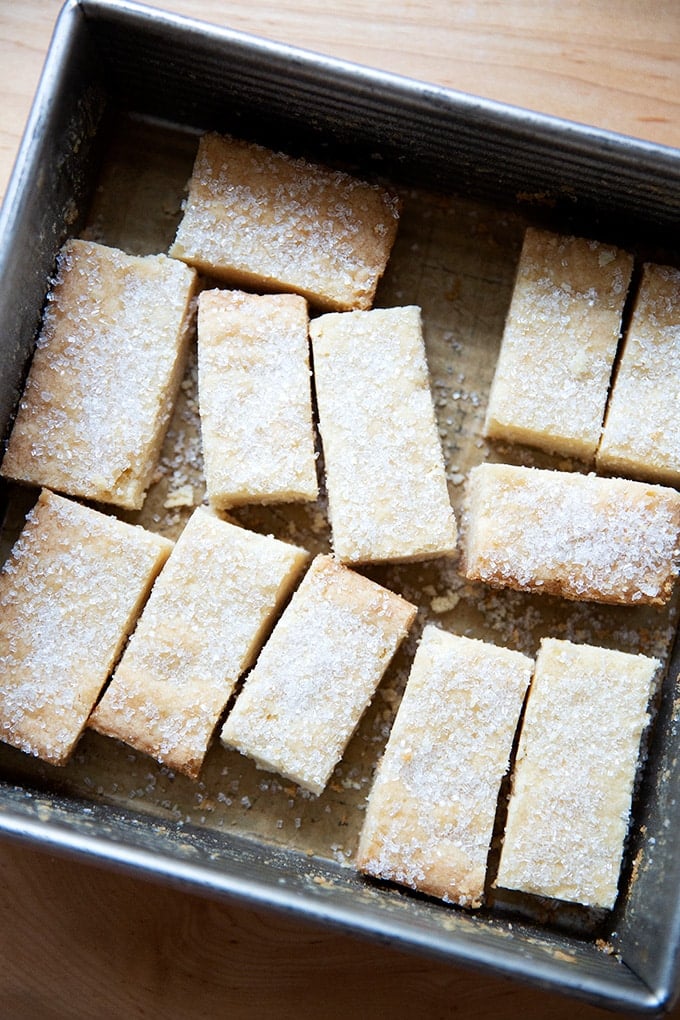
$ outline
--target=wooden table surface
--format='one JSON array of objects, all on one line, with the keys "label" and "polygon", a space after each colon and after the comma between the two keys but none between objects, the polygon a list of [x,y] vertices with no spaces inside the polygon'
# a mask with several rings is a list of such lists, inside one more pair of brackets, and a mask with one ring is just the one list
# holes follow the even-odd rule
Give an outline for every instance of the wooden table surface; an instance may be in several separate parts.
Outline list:
[{"label": "wooden table surface", "polygon": [[[506,1018],[597,1018],[609,1013],[505,980],[495,979],[239,905],[220,903],[4,843],[0,845],[0,1016],[20,1020],[55,1020],[63,1018],[196,1018],[311,1017]],[[454,88],[680,147],[680,6],[676,0],[445,0],[394,0],[391,4],[360,0],[328,5],[309,0],[165,0],[156,6]],[[59,7],[57,0],[0,0],[0,193],[4,192]]]}]

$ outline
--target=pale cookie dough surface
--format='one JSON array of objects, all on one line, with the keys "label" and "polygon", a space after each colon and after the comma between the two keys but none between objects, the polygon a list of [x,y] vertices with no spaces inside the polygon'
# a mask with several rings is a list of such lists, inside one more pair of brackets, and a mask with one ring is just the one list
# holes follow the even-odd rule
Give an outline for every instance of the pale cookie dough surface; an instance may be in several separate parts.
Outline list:
[{"label": "pale cookie dough surface", "polygon": [[294,295],[254,295],[241,292],[212,290],[201,293],[199,301],[198,328],[198,376],[202,442],[208,495],[212,505],[221,508],[247,503],[314,501],[318,496],[312,416],[307,307],[304,299]]},{"label": "pale cookie dough surface", "polygon": [[371,308],[378,281],[385,269],[397,229],[399,206],[396,197],[382,188],[360,181],[348,175],[244,141],[209,133],[200,139],[183,218],[169,254],[231,284],[259,290],[293,291],[309,299],[316,306],[329,309]]},{"label": "pale cookie dough surface", "polygon": [[154,580],[173,545],[168,540],[43,490],[0,576],[0,738],[27,753],[60,765],[68,759]]},{"label": "pale cookie dough surface", "polygon": [[52,488],[67,494],[133,509],[141,507],[152,476],[184,368],[195,273],[181,263],[162,255],[140,258],[91,242],[71,239],[62,249],[28,378],[0,473],[6,477]]},{"label": "pale cookie dough surface", "polygon": [[506,829],[496,885],[596,907],[611,908],[616,898],[622,852],[627,829],[641,736],[647,721],[647,706],[655,673],[661,663],[648,657],[546,638],[541,644],[524,720],[509,805]]},{"label": "pale cookie dough surface", "polygon": [[680,487],[680,269],[648,263],[644,269],[608,408],[604,431],[597,457],[597,469]]},{"label": "pale cookie dough surface", "polygon": [[223,727],[221,740],[255,760],[260,767],[280,773],[316,795],[321,793],[396,650],[415,618],[416,608],[383,587],[324,556],[317,557],[271,635]]},{"label": "pale cookie dough surface", "polygon": [[470,472],[467,492],[464,573],[467,578],[502,587],[560,595],[566,598],[624,604],[663,603],[670,598],[676,576],[680,542],[680,494],[671,489],[623,479],[608,479],[590,475],[486,463],[476,467]]},{"label": "pale cookie dough surface", "polygon": [[479,907],[483,901],[487,862],[501,782],[507,768],[524,696],[530,680],[534,661],[520,653],[442,631],[430,625],[424,631],[398,713],[368,801],[367,811],[357,854],[358,869],[376,877],[389,879],[462,906]]},{"label": "pale cookie dough surface", "polygon": [[118,739],[193,777],[198,774],[213,731],[240,675],[252,664],[268,627],[309,557],[305,550],[230,524],[199,508],[193,513],[158,580],[112,680],[90,720],[91,728]]},{"label": "pale cookie dough surface", "polygon": [[408,561],[453,554],[456,548],[457,528],[449,497],[443,456],[435,419],[422,332],[420,308],[412,306],[359,312],[326,314],[310,323],[320,430],[323,446],[334,554],[343,562]]},{"label": "pale cookie dough surface", "polygon": [[532,445],[552,452],[592,461],[600,439],[610,379],[619,340],[623,308],[634,262],[630,254],[599,242],[527,228],[486,415],[485,430],[487,437]]},{"label": "pale cookie dough surface", "polygon": [[[156,819],[154,823],[220,846],[225,834],[248,841],[268,859],[292,852],[309,861],[310,878],[323,868],[323,888],[345,889],[364,817],[366,798],[413,660],[420,619],[396,654],[320,799],[278,776],[259,771],[251,760],[213,740],[197,781],[157,763],[144,754],[87,728],[69,762],[57,772],[39,760],[0,743],[0,767],[12,780],[49,795],[57,783],[100,817],[109,809]],[[498,459],[498,450],[488,451],[481,437],[485,409],[527,219],[522,210],[503,210],[465,198],[405,188],[398,234],[379,293],[379,306],[422,306],[428,365],[452,500],[458,510],[468,470],[482,459]],[[665,606],[619,606],[559,600],[463,580],[453,559],[443,557],[425,562],[370,566],[371,577],[419,606],[419,616],[446,629],[534,655],[541,636],[563,637],[666,659],[677,628],[678,595]],[[166,251],[173,240],[196,151],[196,137],[157,123],[123,117],[115,148],[105,153],[102,177],[96,182],[87,235],[137,254]],[[204,493],[195,366],[191,361],[159,463],[162,474],[149,493],[138,521],[175,539]],[[324,498],[317,503],[250,505],[234,509],[234,516],[248,527],[323,553],[330,549]],[[465,922],[458,912],[419,902],[417,894],[380,889],[376,883],[355,883],[359,898],[400,902],[409,913],[432,909],[447,926]],[[13,515],[4,522],[1,539],[3,555],[18,535],[26,490],[11,487]],[[572,913],[552,904],[555,926],[571,928]],[[539,466],[547,466],[544,456],[516,448],[518,455]],[[340,865],[337,871],[325,869],[326,860]],[[526,907],[535,921],[534,904]]]}]

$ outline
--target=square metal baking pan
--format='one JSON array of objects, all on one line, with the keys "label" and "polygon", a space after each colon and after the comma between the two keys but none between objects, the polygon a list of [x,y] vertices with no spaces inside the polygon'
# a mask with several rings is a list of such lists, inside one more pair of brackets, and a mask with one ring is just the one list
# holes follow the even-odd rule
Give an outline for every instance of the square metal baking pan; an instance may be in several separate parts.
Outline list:
[{"label": "square metal baking pan", "polygon": [[[677,228],[680,217],[680,152],[537,115],[317,56],[123,2],[73,0],[61,13],[0,218],[0,311],[3,370],[0,379],[0,436],[6,435],[35,338],[57,250],[66,237],[81,231],[92,202],[112,124],[129,114],[163,131],[223,130],[374,173],[377,169],[403,189],[415,187],[484,204],[500,218],[521,212],[536,222],[630,245],[640,255],[650,252],[677,263]],[[292,847],[149,811],[143,802],[118,803],[61,786],[46,769],[27,774],[17,764],[19,752],[0,758],[0,830],[4,836],[125,868],[215,896],[234,896],[429,953],[581,997],[599,1005],[657,1015],[669,1009],[677,992],[680,937],[680,858],[675,845],[680,826],[678,710],[675,695],[680,657],[676,640],[650,740],[624,876],[627,885],[612,915],[591,931],[510,910],[472,914],[367,881],[340,862]]]}]

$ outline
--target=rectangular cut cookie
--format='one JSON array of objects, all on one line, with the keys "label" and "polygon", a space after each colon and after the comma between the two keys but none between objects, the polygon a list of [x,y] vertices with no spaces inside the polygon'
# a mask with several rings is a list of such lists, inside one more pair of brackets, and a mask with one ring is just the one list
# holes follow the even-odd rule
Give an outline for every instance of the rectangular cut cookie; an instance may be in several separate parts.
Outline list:
[{"label": "rectangular cut cookie", "polygon": [[221,741],[255,760],[259,767],[280,773],[315,794],[321,794],[391,659],[415,618],[416,608],[383,587],[323,555],[317,557],[271,635],[223,727]]},{"label": "rectangular cut cookie", "polygon": [[570,599],[623,604],[664,603],[671,597],[680,550],[680,493],[669,488],[623,479],[486,463],[470,471],[466,497],[466,529],[463,569],[465,577],[492,585],[561,596]]},{"label": "rectangular cut cookie", "polygon": [[171,541],[43,490],[0,574],[0,739],[58,766],[66,763],[144,602],[155,577],[172,548]]},{"label": "rectangular cut cookie", "polygon": [[195,282],[195,271],[163,255],[136,257],[92,242],[70,240],[61,251],[40,334],[1,471],[6,477],[48,487],[73,496],[139,509],[149,486],[183,370],[190,318],[189,313]]},{"label": "rectangular cut cookie", "polygon": [[644,656],[552,639],[542,640],[522,727],[496,886],[606,909],[614,906],[642,733],[647,721],[647,706],[659,661]]},{"label": "rectangular cut cookie", "polygon": [[322,437],[334,553],[339,560],[349,563],[416,560],[451,554],[456,550],[457,529],[449,497],[444,462],[430,389],[419,307],[411,306],[360,312],[327,314],[310,322],[320,432]]},{"label": "rectangular cut cookie", "polygon": [[486,414],[485,434],[491,438],[526,444],[587,461],[594,458],[600,437],[611,374],[620,334],[623,308],[632,272],[633,258],[626,252],[598,242],[529,228],[526,232]]},{"label": "rectangular cut cookie", "polygon": [[88,723],[100,733],[114,737],[193,778],[198,775],[214,729],[240,675],[252,664],[269,626],[309,557],[305,550],[220,520],[202,507],[197,509],[189,520],[155,586],[111,682]]},{"label": "rectangular cut cookie", "polygon": [[369,799],[357,855],[357,868],[375,877],[391,880],[462,906],[479,907],[483,901],[487,860],[502,779],[506,772],[525,692],[531,677],[534,661],[518,652],[447,633],[434,626],[425,627],[407,685]]},{"label": "rectangular cut cookie", "polygon": [[680,487],[680,269],[648,263],[644,268],[607,412],[604,430],[597,458],[598,469]]},{"label": "rectangular cut cookie", "polygon": [[252,295],[241,292],[213,290],[200,294],[198,318],[198,379],[201,428],[208,499],[220,509],[249,502],[316,500],[318,494],[312,418],[307,306],[304,299],[295,295]]},{"label": "rectangular cut cookie", "polygon": [[169,254],[198,268],[202,272],[222,279],[233,286],[257,290],[293,291],[305,297],[317,307],[336,310],[371,307],[378,281],[384,272],[396,233],[400,206],[395,196],[384,189],[336,171],[244,141],[212,133],[201,137],[184,212]]}]

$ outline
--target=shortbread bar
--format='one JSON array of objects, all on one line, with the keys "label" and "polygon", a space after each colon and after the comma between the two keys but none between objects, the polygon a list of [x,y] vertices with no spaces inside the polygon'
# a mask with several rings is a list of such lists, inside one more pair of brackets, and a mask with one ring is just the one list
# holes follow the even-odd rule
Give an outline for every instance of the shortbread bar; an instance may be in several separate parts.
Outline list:
[{"label": "shortbread bar", "polygon": [[118,739],[150,755],[174,769],[195,778],[200,770],[212,733],[240,675],[252,664],[271,622],[308,559],[307,551],[221,520],[205,509],[197,508],[189,520],[155,586],[113,678],[89,723],[96,731]]},{"label": "shortbread bar", "polygon": [[58,766],[64,764],[69,757],[154,580],[173,545],[170,541],[43,489],[0,575],[0,739]]},{"label": "shortbread bar", "polygon": [[604,431],[597,457],[598,469],[680,487],[680,417],[678,406],[680,395],[680,269],[648,263],[644,269],[607,413]]},{"label": "shortbread bar", "polygon": [[151,480],[183,369],[196,273],[166,256],[131,257],[115,249],[80,240],[70,240],[62,249],[42,328],[1,471],[7,477],[44,486],[75,496],[131,508],[140,508]]},{"label": "shortbread bar", "polygon": [[485,432],[488,437],[515,443],[522,443],[588,461],[594,458],[602,428],[609,384],[621,329],[622,313],[632,271],[632,257],[620,249],[593,241],[529,228],[526,232],[486,415]]},{"label": "shortbread bar", "polygon": [[312,418],[307,306],[304,299],[295,295],[252,295],[237,291],[203,291],[199,300],[198,329],[198,377],[201,426],[207,490],[210,502],[219,509],[250,502],[315,500],[318,494]]},{"label": "shortbread bar", "polygon": [[614,906],[642,733],[647,721],[647,706],[659,661],[644,656],[546,638],[541,644],[521,735],[496,886],[606,909]]},{"label": "shortbread bar", "polygon": [[378,281],[384,271],[396,234],[400,204],[393,193],[342,173],[250,143],[212,133],[201,138],[191,180],[185,211],[169,254],[235,286],[256,290],[293,291],[320,308],[339,310],[371,307]]},{"label": "shortbread bar", "polygon": [[281,774],[317,795],[322,792],[391,659],[415,618],[416,608],[383,587],[323,555],[317,557],[271,635],[224,725],[221,736],[223,743],[254,759],[258,766]]},{"label": "shortbread bar", "polygon": [[470,471],[466,501],[466,532],[463,571],[467,579],[483,581],[491,585],[558,595],[570,599],[625,604],[665,602],[670,598],[677,571],[680,537],[680,494],[669,488],[621,479],[487,463]]},{"label": "shortbread bar", "polygon": [[311,321],[315,384],[325,464],[334,553],[342,562],[407,561],[452,554],[456,548],[456,524],[448,493],[444,464],[430,389],[419,307],[410,306],[361,312],[327,314]]},{"label": "shortbread bar", "polygon": [[426,626],[399,710],[370,795],[357,855],[358,869],[379,878],[388,879],[462,906],[479,907],[483,901],[487,860],[502,778],[506,772],[523,701],[531,677],[533,661],[521,653]]}]

